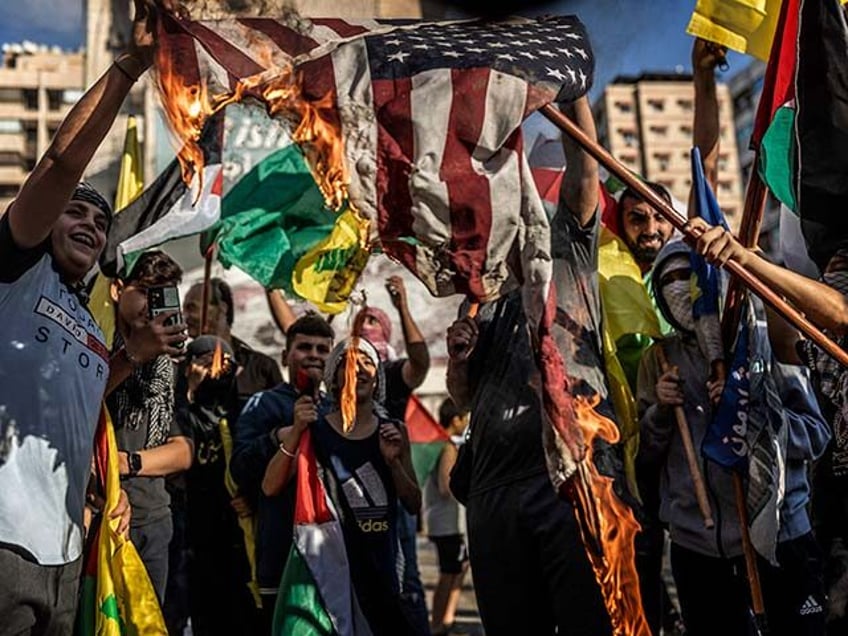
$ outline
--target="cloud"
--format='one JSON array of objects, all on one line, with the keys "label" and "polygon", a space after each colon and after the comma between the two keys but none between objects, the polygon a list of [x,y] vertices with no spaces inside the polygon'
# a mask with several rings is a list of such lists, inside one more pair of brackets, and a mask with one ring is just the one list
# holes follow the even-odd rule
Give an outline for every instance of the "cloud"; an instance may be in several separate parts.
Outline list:
[{"label": "cloud", "polygon": [[0,42],[12,42],[27,39],[43,43],[67,46],[79,45],[83,38],[83,0],[26,0],[17,2],[0,2]]}]

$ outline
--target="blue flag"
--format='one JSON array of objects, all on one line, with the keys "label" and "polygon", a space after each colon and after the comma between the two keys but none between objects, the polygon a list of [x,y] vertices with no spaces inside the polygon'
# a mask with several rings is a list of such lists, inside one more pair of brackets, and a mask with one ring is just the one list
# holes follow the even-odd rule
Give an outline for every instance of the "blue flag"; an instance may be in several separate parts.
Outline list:
[{"label": "blue flag", "polygon": [[[749,364],[751,320],[742,320],[733,349],[733,358],[730,364],[722,395],[704,439],[701,450],[705,457],[727,468],[742,470],[746,467],[748,454],[747,425],[750,397]],[[697,320],[711,315],[717,330],[720,299],[720,271],[693,250],[690,255],[693,275],[693,316]],[[695,208],[699,216],[712,226],[718,226],[729,229],[716,199],[705,177],[699,149],[695,147],[691,150],[692,177]],[[745,318],[753,319],[753,312],[745,311]],[[701,328],[708,328],[705,323]]]},{"label": "blue flag", "polygon": [[[733,356],[720,400],[703,440],[701,451],[705,457],[729,469],[745,470],[747,466],[748,452],[748,424],[750,400],[749,356],[750,344],[749,321],[742,319],[733,351]],[[754,312],[745,311],[746,317]]]},{"label": "blue flag", "polygon": [[[707,262],[704,258],[693,250],[690,257],[692,270],[695,280],[693,287],[693,315],[696,320],[706,315],[719,315],[719,270]],[[711,189],[705,178],[699,147],[693,147],[691,153],[692,179],[695,208],[699,216],[712,226],[722,226],[725,230],[729,229],[723,214]]]}]

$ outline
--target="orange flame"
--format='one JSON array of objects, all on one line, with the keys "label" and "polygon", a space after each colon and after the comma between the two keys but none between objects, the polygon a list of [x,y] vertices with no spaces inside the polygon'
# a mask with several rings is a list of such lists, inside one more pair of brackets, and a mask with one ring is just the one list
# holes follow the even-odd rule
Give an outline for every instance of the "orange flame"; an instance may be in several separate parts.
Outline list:
[{"label": "orange flame", "polygon": [[600,587],[616,636],[650,636],[651,632],[644,615],[639,588],[639,581],[635,566],[634,538],[640,528],[630,507],[620,500],[613,490],[613,479],[599,474],[593,460],[593,440],[599,436],[612,445],[619,441],[619,433],[615,423],[593,410],[599,401],[598,395],[591,401],[581,396],[575,396],[573,404],[575,417],[585,435],[588,457],[578,465],[578,471],[569,483],[570,493],[577,504],[577,515],[584,544]]},{"label": "orange flame", "polygon": [[162,104],[172,131],[183,144],[177,155],[181,165],[183,180],[187,185],[191,183],[194,174],[202,174],[204,160],[199,141],[205,121],[213,112],[206,85],[202,82],[196,85],[187,84],[183,77],[176,70],[172,56],[165,47],[160,47],[157,53],[156,66],[158,84]]},{"label": "orange flame", "polygon": [[307,161],[316,176],[316,182],[330,209],[339,210],[347,196],[347,186],[349,179],[344,159],[344,149],[339,122],[335,116],[335,107],[331,93],[313,102],[302,94],[302,76],[295,78],[290,71],[280,72],[260,89],[270,116],[281,116],[290,121],[294,129],[292,138],[304,151]]},{"label": "orange flame", "polygon": [[194,174],[202,174],[203,154],[199,141],[206,120],[213,114],[228,105],[250,96],[264,103],[270,117],[278,117],[288,122],[292,130],[292,140],[301,147],[327,205],[333,210],[340,210],[347,197],[349,177],[345,163],[341,127],[331,93],[315,100],[303,94],[301,76],[295,76],[292,68],[280,66],[269,50],[258,48],[255,57],[266,67],[265,71],[241,80],[232,92],[211,96],[204,80],[196,85],[189,84],[177,71],[173,57],[165,47],[160,47],[156,63],[160,97],[172,130],[183,143],[178,155],[181,164],[183,180],[189,185]]},{"label": "orange flame", "polygon": [[220,340],[216,344],[213,354],[209,374],[211,378],[216,379],[225,371],[225,364],[222,346]]}]

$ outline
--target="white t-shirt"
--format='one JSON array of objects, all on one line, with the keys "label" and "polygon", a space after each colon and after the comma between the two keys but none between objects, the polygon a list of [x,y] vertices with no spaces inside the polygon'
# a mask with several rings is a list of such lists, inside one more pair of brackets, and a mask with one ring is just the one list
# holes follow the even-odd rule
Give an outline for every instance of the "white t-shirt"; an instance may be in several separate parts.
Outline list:
[{"label": "white t-shirt", "polygon": [[61,280],[45,247],[22,251],[12,243],[7,219],[0,220],[0,412],[0,542],[31,554],[40,565],[59,565],[72,562],[82,555],[83,537],[82,522],[86,487],[90,476],[93,438],[109,372],[108,356],[103,335],[86,308]]}]

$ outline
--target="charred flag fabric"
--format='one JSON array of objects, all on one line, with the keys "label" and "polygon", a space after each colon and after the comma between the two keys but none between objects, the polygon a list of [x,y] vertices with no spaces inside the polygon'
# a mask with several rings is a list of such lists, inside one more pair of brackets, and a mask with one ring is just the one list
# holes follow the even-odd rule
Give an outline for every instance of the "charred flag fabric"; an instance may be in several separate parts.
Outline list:
[{"label": "charred flag fabric", "polygon": [[[552,101],[575,101],[591,88],[595,63],[585,28],[576,15],[494,21],[470,20],[436,23],[402,21],[314,19],[288,14],[279,19],[257,18],[204,22],[163,19],[163,49],[180,52],[163,62],[183,86],[195,85],[222,99],[253,99],[272,107],[278,116],[304,122],[302,105],[343,143],[338,165],[316,150],[314,139],[303,144],[314,175],[322,181],[330,174],[347,174],[345,190],[351,206],[370,222],[372,244],[411,270],[436,297],[460,293],[478,301],[490,301],[523,284],[526,314],[546,355],[539,366],[553,381],[544,383],[547,405],[565,401],[562,361],[543,322],[551,294],[550,228],[523,149],[522,122],[533,112]],[[278,100],[281,94],[297,95],[297,104]],[[548,415],[557,423],[563,418],[552,408]],[[188,113],[179,111],[171,123]]]}]

